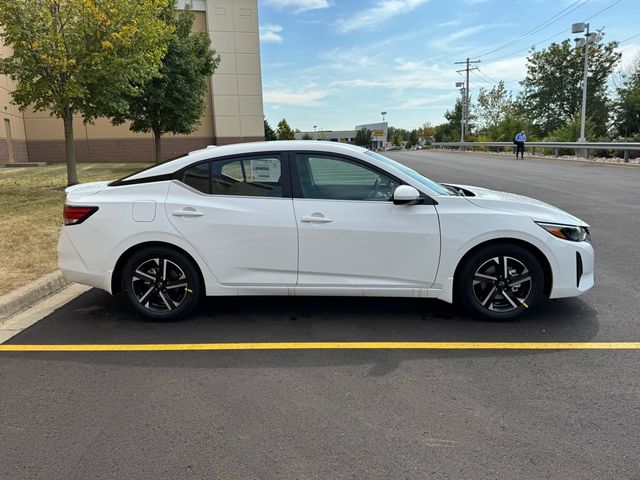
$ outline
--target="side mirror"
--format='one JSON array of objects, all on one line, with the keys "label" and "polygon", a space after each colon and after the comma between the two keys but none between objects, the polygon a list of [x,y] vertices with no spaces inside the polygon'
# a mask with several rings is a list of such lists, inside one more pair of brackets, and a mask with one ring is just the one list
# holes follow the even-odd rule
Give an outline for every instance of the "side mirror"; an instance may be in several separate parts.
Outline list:
[{"label": "side mirror", "polygon": [[420,195],[419,191],[415,188],[409,185],[401,185],[395,189],[393,196],[393,203],[396,205],[410,204],[414,204],[419,203],[420,199]]}]

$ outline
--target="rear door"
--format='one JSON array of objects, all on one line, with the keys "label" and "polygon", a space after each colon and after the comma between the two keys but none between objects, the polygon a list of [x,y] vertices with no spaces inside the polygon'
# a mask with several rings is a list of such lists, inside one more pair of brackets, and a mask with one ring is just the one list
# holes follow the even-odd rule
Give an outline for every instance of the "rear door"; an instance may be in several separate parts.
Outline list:
[{"label": "rear door", "polygon": [[206,261],[220,284],[243,286],[292,286],[296,284],[298,255],[297,230],[290,190],[289,170],[286,156],[277,152],[210,160],[196,164],[184,170],[179,179],[171,184],[166,204],[167,214],[172,224],[184,236]]}]

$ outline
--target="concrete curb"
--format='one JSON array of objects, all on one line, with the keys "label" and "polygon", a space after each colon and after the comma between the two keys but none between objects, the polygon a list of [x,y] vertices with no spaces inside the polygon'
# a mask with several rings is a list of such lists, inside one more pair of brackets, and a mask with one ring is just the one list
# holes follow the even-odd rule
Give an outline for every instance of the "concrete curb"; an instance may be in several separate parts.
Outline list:
[{"label": "concrete curb", "polygon": [[44,276],[37,280],[10,292],[0,297],[0,320],[5,319],[25,309],[59,291],[71,283],[64,279],[60,271],[56,271]]}]

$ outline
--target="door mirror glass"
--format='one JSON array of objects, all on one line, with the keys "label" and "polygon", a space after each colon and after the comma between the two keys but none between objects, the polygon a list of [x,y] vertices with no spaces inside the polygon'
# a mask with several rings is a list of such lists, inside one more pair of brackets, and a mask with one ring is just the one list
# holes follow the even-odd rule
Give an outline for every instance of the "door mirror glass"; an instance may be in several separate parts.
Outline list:
[{"label": "door mirror glass", "polygon": [[403,204],[414,204],[420,202],[420,194],[418,190],[412,186],[408,185],[401,185],[395,189],[393,196],[393,200],[394,204],[398,205]]}]

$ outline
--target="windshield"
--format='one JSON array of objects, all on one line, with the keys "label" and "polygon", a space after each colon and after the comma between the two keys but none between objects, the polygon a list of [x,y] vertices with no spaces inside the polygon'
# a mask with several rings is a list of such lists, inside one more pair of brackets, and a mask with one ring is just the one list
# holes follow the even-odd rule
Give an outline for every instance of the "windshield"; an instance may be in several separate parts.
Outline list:
[{"label": "windshield", "polygon": [[431,180],[412,169],[404,165],[385,156],[366,149],[365,153],[369,156],[387,164],[401,171],[428,188],[440,195],[450,196],[452,195],[450,191],[441,185]]}]

